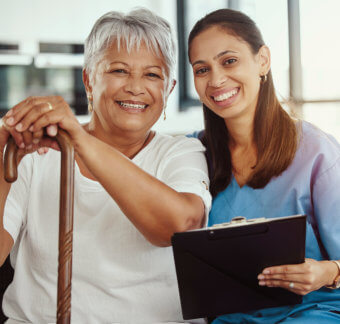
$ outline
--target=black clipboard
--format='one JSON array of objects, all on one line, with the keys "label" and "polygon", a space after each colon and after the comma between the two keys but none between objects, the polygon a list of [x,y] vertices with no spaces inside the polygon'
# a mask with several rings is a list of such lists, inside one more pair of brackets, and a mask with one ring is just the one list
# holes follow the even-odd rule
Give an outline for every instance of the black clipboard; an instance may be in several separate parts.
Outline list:
[{"label": "black clipboard", "polygon": [[251,219],[247,220],[238,218],[230,223],[226,223],[219,226],[173,234],[172,243],[183,318],[189,319],[214,316],[232,313],[245,312],[265,308],[301,303],[303,297],[282,288],[265,287],[259,286],[257,277],[265,267],[286,264],[297,264],[305,261],[306,215],[293,215],[288,217]]}]

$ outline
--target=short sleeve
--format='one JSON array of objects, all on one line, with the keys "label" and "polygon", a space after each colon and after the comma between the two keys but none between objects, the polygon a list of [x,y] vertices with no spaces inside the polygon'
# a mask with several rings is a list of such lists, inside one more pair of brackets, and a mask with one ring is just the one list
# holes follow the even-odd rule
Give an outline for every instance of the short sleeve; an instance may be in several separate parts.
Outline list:
[{"label": "short sleeve", "polygon": [[18,170],[18,179],[12,184],[5,204],[4,213],[4,217],[3,221],[5,230],[10,234],[15,242],[22,227],[25,225],[26,221],[27,207],[29,196],[31,176],[32,176],[32,169],[33,161],[31,155],[26,155],[22,160],[19,165]]},{"label": "short sleeve", "polygon": [[335,164],[321,174],[317,177],[313,186],[313,200],[314,214],[318,227],[320,238],[331,260],[332,259],[340,260],[340,197],[339,193],[340,173],[340,159],[339,157]]},{"label": "short sleeve", "polygon": [[184,192],[196,194],[198,196],[203,200],[205,207],[205,216],[206,214],[205,224],[206,224],[211,206],[211,196],[209,190],[209,181],[207,164],[204,152],[205,150],[202,144],[197,139],[191,138],[186,138],[181,145],[177,146],[167,154],[166,161],[162,173],[161,180],[165,182],[170,187],[179,192]]}]

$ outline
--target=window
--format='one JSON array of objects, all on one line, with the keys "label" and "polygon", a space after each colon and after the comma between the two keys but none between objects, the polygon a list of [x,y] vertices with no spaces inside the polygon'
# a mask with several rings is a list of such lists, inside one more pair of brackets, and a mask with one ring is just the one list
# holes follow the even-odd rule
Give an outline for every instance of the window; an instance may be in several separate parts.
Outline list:
[{"label": "window", "polygon": [[195,90],[193,81],[192,70],[188,60],[188,53],[187,42],[190,31],[196,22],[205,15],[215,10],[228,7],[228,0],[222,0],[208,1],[204,0],[177,0],[178,37],[179,41],[179,81],[180,103],[180,109],[184,110],[191,106],[199,105],[198,97]]},{"label": "window", "polygon": [[190,106],[199,105],[198,98],[194,87],[191,67],[188,61],[187,50],[187,41],[190,31],[196,22],[205,15],[215,10],[223,8],[230,8],[244,12],[252,18],[257,24],[263,35],[264,40],[271,50],[272,56],[272,69],[274,80],[279,97],[283,99],[288,99],[289,95],[289,54],[288,33],[287,0],[240,0],[234,1],[218,0],[209,2],[202,0],[177,0],[178,9],[179,53],[179,70],[180,102],[180,106],[183,110]]},{"label": "window", "polygon": [[339,82],[340,68],[339,60],[340,56],[340,44],[339,40],[340,24],[339,14],[340,12],[340,0],[325,0],[321,1],[315,0],[300,0],[301,47],[302,75],[303,86],[302,89],[303,99],[307,101],[316,100],[316,101],[325,100],[336,100],[340,101],[340,84]]},{"label": "window", "polygon": [[7,49],[0,49],[0,112],[2,116],[9,109],[29,96],[36,96],[61,95],[70,105],[74,110],[77,115],[87,114],[87,101],[84,87],[82,81],[83,46],[75,44],[66,44],[40,43],[40,53],[26,61],[22,59],[26,57],[11,50],[9,54]]}]

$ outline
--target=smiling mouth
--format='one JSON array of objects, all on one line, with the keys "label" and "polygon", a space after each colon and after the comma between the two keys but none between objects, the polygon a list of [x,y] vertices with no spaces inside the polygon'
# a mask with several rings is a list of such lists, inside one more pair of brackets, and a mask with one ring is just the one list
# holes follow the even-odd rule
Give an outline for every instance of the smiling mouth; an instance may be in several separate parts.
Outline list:
[{"label": "smiling mouth", "polygon": [[230,91],[214,97],[215,96],[211,96],[212,99],[217,102],[221,102],[226,100],[234,96],[239,92],[239,88],[235,88],[237,89],[234,89]]},{"label": "smiling mouth", "polygon": [[117,101],[118,104],[122,107],[128,109],[143,110],[147,108],[149,106],[146,104],[141,104],[133,103],[122,101]]}]

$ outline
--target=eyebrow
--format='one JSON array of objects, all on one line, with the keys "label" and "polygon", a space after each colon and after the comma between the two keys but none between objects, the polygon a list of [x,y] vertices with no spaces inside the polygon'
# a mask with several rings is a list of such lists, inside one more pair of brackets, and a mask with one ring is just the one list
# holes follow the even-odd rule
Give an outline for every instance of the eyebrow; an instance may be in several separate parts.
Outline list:
[{"label": "eyebrow", "polygon": [[[119,63],[117,64],[122,64],[126,66],[128,66],[128,64],[124,62],[120,61],[113,61],[108,64],[110,65],[115,64]],[[145,66],[146,69],[151,68],[157,68],[161,70],[162,70],[162,67],[157,65],[151,65],[149,66]]]},{"label": "eyebrow", "polygon": [[108,64],[110,65],[119,63],[120,64],[127,65],[125,66],[129,65],[121,61],[113,61]]},{"label": "eyebrow", "polygon": [[144,68],[157,68],[161,70],[162,70],[162,67],[157,65],[150,65],[152,66],[147,66]]},{"label": "eyebrow", "polygon": [[[225,54],[232,53],[237,53],[237,52],[230,50],[226,50],[221,52],[212,58],[214,59],[212,60],[215,60],[225,55]],[[195,61],[192,65],[193,66],[197,64],[201,64],[206,62],[203,60],[197,60],[199,61]]]}]

